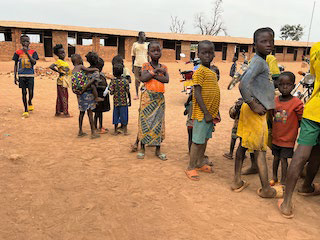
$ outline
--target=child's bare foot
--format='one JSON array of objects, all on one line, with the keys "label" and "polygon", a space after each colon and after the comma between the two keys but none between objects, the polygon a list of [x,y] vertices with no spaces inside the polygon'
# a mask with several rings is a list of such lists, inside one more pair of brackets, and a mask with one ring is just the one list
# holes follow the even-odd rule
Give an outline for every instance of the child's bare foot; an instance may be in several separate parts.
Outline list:
[{"label": "child's bare foot", "polygon": [[68,113],[69,114],[64,114],[60,116],[64,118],[69,118],[74,117]]},{"label": "child's bare foot", "polygon": [[283,204],[284,200],[285,199],[279,199],[277,204],[278,206],[278,208],[282,216],[288,219],[290,219],[294,217],[293,210],[293,206],[288,207]]},{"label": "child's bare foot", "polygon": [[98,133],[100,134],[104,134],[108,132],[108,129],[102,128],[101,128]]},{"label": "child's bare foot", "polygon": [[120,134],[119,130],[117,130],[113,132],[112,135],[119,135]]},{"label": "child's bare foot", "polygon": [[138,150],[138,143],[136,142],[132,145],[131,146],[131,152],[137,152]]},{"label": "child's bare foot", "polygon": [[95,97],[95,102],[103,102],[104,100],[104,98],[98,97],[96,99]]},{"label": "child's bare foot", "polygon": [[62,115],[60,113],[56,113],[55,116],[56,117],[60,117]]},{"label": "child's bare foot", "polygon": [[78,137],[83,137],[89,135],[86,133],[81,131],[78,133]]},{"label": "child's bare foot", "polygon": [[226,159],[232,160],[233,158],[231,154],[229,153],[225,153],[224,155],[223,153],[223,157],[228,158]]},{"label": "child's bare foot", "polygon": [[249,183],[246,181],[242,180],[238,182],[233,181],[231,185],[231,189],[236,192],[240,192],[249,186]]},{"label": "child's bare foot", "polygon": [[276,189],[270,187],[266,189],[259,188],[257,191],[257,194],[262,198],[275,198],[277,196],[277,192]]},{"label": "child's bare foot", "polygon": [[96,133],[92,133],[91,135],[91,139],[101,138],[100,137],[100,135]]},{"label": "child's bare foot", "polygon": [[213,162],[209,161],[209,157],[206,155],[204,155],[203,163],[207,165],[212,166],[214,165]]},{"label": "child's bare foot", "polygon": [[253,167],[251,167],[247,169],[242,172],[242,175],[246,175],[257,174],[258,173],[258,169]]}]

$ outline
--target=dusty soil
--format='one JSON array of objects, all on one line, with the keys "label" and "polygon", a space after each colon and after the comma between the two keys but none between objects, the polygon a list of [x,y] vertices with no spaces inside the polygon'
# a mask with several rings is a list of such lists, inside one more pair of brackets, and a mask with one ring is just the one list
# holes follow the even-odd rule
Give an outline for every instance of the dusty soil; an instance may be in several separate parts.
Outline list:
[{"label": "dusty soil", "polygon": [[[13,69],[12,62],[1,62],[0,67],[1,74],[0,118],[0,239],[6,240],[17,239],[134,239],[138,240],[147,239],[269,239],[319,239],[320,205],[320,197],[301,197],[294,193],[295,211],[296,216],[292,221],[282,218],[276,208],[276,199],[262,199],[257,196],[256,191],[260,184],[258,175],[245,177],[251,184],[243,193],[234,193],[229,189],[233,174],[233,162],[222,157],[229,147],[232,122],[228,115],[228,110],[239,95],[238,89],[226,90],[229,79],[230,63],[217,63],[223,75],[220,81],[222,122],[217,126],[213,139],[208,143],[207,154],[214,163],[215,172],[211,174],[201,174],[200,182],[193,182],[186,178],[184,171],[188,163],[187,144],[187,134],[183,112],[186,95],[181,93],[182,85],[179,81],[178,68],[187,69],[192,67],[181,62],[167,64],[171,77],[166,94],[166,139],[163,144],[163,150],[170,159],[165,162],[158,160],[154,155],[154,149],[148,147],[145,160],[138,160],[135,153],[130,153],[130,145],[134,142],[137,131],[138,101],[133,101],[133,105],[130,109],[129,136],[113,136],[109,134],[103,135],[100,139],[92,140],[88,137],[81,139],[77,138],[78,124],[78,109],[75,95],[69,90],[70,113],[75,117],[68,119],[55,118],[56,82],[49,77],[36,77],[34,104],[35,110],[28,119],[21,119],[22,106],[20,89],[13,84],[13,77],[4,73]],[[112,111],[104,114],[104,126],[112,130]],[[297,73],[301,68],[300,63],[285,63],[286,68]],[[89,121],[85,117],[84,130],[89,133]],[[111,73],[111,64],[107,63],[104,70]],[[271,171],[271,155],[268,151],[268,164]],[[49,66],[50,62],[39,62],[38,65]]]}]

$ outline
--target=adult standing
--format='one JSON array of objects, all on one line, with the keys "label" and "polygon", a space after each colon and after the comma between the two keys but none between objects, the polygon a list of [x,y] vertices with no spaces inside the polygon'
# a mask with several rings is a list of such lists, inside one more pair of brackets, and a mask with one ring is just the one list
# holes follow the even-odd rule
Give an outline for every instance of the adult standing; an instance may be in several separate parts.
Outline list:
[{"label": "adult standing", "polygon": [[140,81],[141,71],[142,65],[147,62],[148,62],[148,44],[146,41],[146,36],[144,32],[140,31],[138,34],[138,41],[133,44],[131,52],[132,58],[132,72],[134,73],[135,79],[136,96],[134,97],[134,101],[135,100],[139,99],[139,94],[138,96],[141,79]]}]

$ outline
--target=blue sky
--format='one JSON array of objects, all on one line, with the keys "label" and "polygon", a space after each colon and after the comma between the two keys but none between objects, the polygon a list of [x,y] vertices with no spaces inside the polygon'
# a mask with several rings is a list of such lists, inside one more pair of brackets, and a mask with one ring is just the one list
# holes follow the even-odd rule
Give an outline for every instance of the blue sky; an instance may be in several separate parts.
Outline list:
[{"label": "blue sky", "polygon": [[[202,12],[209,16],[213,1],[209,0],[193,1],[195,0],[164,0],[160,1],[144,0],[92,0],[88,1],[80,0],[30,0],[26,1],[18,0],[11,0],[9,1],[3,1],[1,5],[1,20],[7,20],[40,22],[56,24],[126,29],[159,32],[169,32],[169,28],[171,20],[169,16],[174,15],[186,21],[185,28],[185,33],[199,33],[194,27],[194,18],[195,14]],[[281,26],[285,24],[300,24],[305,27],[305,33],[302,40],[306,41],[311,15],[314,0],[242,0],[223,0],[223,7],[224,10],[223,17],[229,35],[240,37],[251,37],[255,29],[266,26],[272,27],[276,33],[276,38],[279,39],[279,31]],[[320,21],[320,0],[317,1],[310,41],[320,41],[320,28],[318,28]]]}]

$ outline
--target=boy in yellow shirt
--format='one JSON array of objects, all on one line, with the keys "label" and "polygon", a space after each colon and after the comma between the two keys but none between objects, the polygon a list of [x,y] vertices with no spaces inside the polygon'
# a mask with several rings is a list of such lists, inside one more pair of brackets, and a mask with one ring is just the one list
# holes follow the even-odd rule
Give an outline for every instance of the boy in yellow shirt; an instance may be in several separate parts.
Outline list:
[{"label": "boy in yellow shirt", "polygon": [[211,70],[210,65],[214,57],[214,46],[212,42],[204,40],[200,42],[198,46],[198,55],[202,63],[198,69],[195,72],[193,76],[194,85],[193,96],[194,101],[193,106],[192,121],[193,119],[192,141],[189,166],[185,172],[188,178],[196,181],[200,180],[197,170],[209,173],[213,173],[211,166],[205,163],[205,154],[207,143],[209,138],[212,138],[212,133],[214,129],[214,118],[218,117],[220,101],[220,89],[219,89],[217,76],[215,72]]},{"label": "boy in yellow shirt", "polygon": [[305,106],[298,142],[298,146],[295,152],[287,173],[286,186],[286,190],[284,195],[284,199],[280,199],[278,202],[278,207],[283,217],[288,218],[292,218],[293,216],[292,198],[293,192],[300,174],[307,161],[308,161],[307,170],[307,174],[302,185],[298,190],[298,195],[311,196],[320,195],[320,183],[312,183],[319,169],[320,163],[319,157],[320,155],[320,90],[320,41],[319,43],[314,44],[310,52],[310,73],[315,76],[315,81],[314,90],[310,99]]}]

